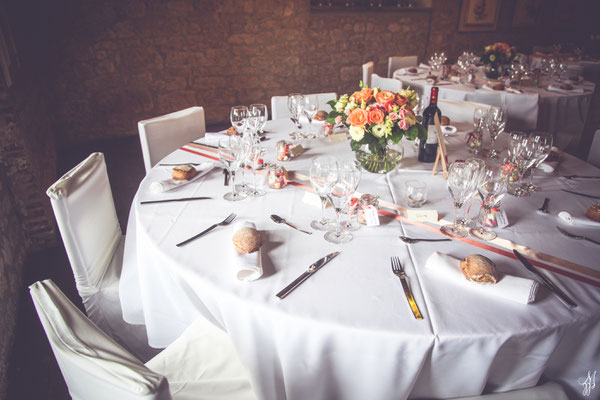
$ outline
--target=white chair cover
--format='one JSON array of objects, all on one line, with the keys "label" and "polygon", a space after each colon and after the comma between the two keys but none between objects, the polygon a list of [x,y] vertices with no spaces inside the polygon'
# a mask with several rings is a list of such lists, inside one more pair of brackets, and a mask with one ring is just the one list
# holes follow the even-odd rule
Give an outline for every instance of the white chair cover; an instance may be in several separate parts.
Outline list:
[{"label": "white chair cover", "polygon": [[[287,102],[288,96],[273,96],[271,99],[271,114],[273,120],[285,118],[289,118],[291,115],[287,106]],[[337,93],[333,92],[329,92],[325,93],[321,93],[309,94],[310,95],[316,95],[318,100],[318,104],[319,110],[329,110],[327,103],[328,101],[337,99]]]},{"label": "white chair cover", "polygon": [[144,162],[146,173],[159,161],[174,150],[187,143],[204,136],[206,130],[204,108],[197,106],[139,122],[138,127]]},{"label": "white chair cover", "polygon": [[124,238],[117,217],[103,153],[92,153],[89,157],[63,176],[47,190],[64,244],[73,272],[77,289],[89,318],[102,330],[132,352],[142,360],[147,360],[158,352],[147,345],[147,337],[144,325],[129,325],[123,320],[118,288],[122,266]]},{"label": "white chair cover", "polygon": [[449,117],[452,124],[456,122],[463,123],[473,123],[473,118],[475,109],[480,108],[484,108],[489,109],[491,106],[481,103],[444,99],[440,99],[438,102],[438,106],[442,113],[442,115]]},{"label": "white chair cover", "polygon": [[73,400],[94,400],[117,399],[124,400],[171,400],[168,382],[163,376],[153,372],[99,329],[80,311],[69,300],[51,280],[41,281],[30,286],[30,293],[36,309]]},{"label": "white chair cover", "polygon": [[387,77],[392,78],[395,71],[401,68],[412,67],[417,67],[417,55],[414,56],[408,56],[398,57],[400,56],[389,57],[388,62],[388,72]]},{"label": "white chair cover", "polygon": [[501,107],[508,111],[510,117],[507,125],[507,129],[520,129],[531,130],[536,128],[538,119],[539,107],[539,94],[527,93],[520,94],[512,93],[477,90],[467,95],[465,100]]},{"label": "white chair cover", "polygon": [[363,85],[370,87],[371,87],[371,75],[373,74],[374,68],[374,63],[375,62],[371,61],[362,65],[362,79]]},{"label": "white chair cover", "polygon": [[559,384],[552,382],[548,382],[542,385],[530,388],[501,393],[496,393],[484,395],[447,399],[448,400],[569,400],[569,399],[563,388]]},{"label": "white chair cover", "polygon": [[387,78],[381,77],[377,74],[371,74],[371,83],[373,88],[378,87],[382,90],[387,90],[391,91],[395,93],[402,89],[402,82],[399,80],[391,78]]}]

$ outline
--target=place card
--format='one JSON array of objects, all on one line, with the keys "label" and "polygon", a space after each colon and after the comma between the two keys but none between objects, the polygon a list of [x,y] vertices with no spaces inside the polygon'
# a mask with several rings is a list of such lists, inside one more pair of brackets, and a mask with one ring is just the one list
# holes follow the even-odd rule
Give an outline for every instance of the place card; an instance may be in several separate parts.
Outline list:
[{"label": "place card", "polygon": [[347,140],[347,136],[345,132],[341,133],[336,133],[328,136],[330,141],[333,142],[340,142],[345,141]]},{"label": "place card", "polygon": [[[320,208],[321,208],[321,199],[317,194],[313,192],[305,191],[303,196],[302,201],[306,204]],[[331,204],[328,199],[326,204],[326,208],[330,206],[331,206]]]},{"label": "place card", "polygon": [[505,211],[504,210],[500,210],[500,212],[496,212],[496,220],[499,228],[501,229],[509,225],[508,219]]},{"label": "place card", "polygon": [[406,209],[406,215],[409,220],[423,222],[431,222],[436,223],[438,220],[438,214],[437,210],[412,209]]},{"label": "place card", "polygon": [[305,150],[302,145],[295,145],[290,151],[290,152],[291,157],[296,157],[302,154]]},{"label": "place card", "polygon": [[365,220],[367,226],[379,226],[380,224],[378,211],[376,207],[372,205],[368,205],[367,207],[363,208],[364,213],[363,216]]}]

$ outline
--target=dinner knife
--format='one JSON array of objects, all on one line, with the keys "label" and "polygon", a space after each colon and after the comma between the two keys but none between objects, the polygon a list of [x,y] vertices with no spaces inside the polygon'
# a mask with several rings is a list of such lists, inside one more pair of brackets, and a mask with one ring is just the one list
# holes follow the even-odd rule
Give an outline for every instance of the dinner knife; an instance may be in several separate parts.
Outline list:
[{"label": "dinner knife", "polygon": [[562,191],[577,195],[586,197],[596,199],[600,199],[600,196],[596,196],[588,194],[580,193],[564,189],[559,189]]},{"label": "dinner knife", "polygon": [[574,308],[578,306],[576,303],[559,288],[548,278],[542,274],[522,255],[516,250],[512,250],[515,255],[528,270],[538,276],[541,280],[544,285],[553,293],[554,293],[561,302],[570,308]]},{"label": "dinner knife", "polygon": [[600,179],[600,176],[592,176],[574,175],[570,175],[568,176],[564,176],[564,178],[572,180],[573,179]]},{"label": "dinner knife", "polygon": [[281,299],[283,299],[288,295],[306,280],[317,272],[321,268],[338,255],[341,253],[339,252],[333,252],[318,260],[314,263],[304,272],[297,278],[291,283],[278,293],[275,295]]},{"label": "dinner knife", "polygon": [[165,199],[160,200],[142,201],[141,200],[140,204],[151,204],[160,203],[171,202],[190,201],[212,199],[211,197],[189,197],[185,198]]}]

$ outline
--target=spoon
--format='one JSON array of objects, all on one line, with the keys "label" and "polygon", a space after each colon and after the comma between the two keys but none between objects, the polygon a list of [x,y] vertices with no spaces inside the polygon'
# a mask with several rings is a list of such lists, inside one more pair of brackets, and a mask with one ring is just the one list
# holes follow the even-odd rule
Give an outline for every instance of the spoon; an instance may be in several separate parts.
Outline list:
[{"label": "spoon", "polygon": [[400,239],[406,243],[412,244],[415,243],[423,241],[426,242],[434,242],[451,241],[451,239],[424,239],[418,238],[420,239],[405,237],[407,236],[399,236]]},{"label": "spoon", "polygon": [[277,215],[273,214],[270,217],[274,222],[279,224],[283,223],[301,232],[311,235],[312,233],[313,232],[306,231],[299,228],[295,225],[287,221],[283,218]]}]

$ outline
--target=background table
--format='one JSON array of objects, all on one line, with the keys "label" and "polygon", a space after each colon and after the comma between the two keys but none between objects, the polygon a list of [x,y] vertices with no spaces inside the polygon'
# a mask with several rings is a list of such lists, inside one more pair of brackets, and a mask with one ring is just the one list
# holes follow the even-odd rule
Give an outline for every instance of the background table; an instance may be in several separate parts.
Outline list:
[{"label": "background table", "polygon": [[[224,187],[221,171],[215,170],[199,181],[172,192],[159,195],[150,193],[148,184],[169,174],[156,166],[142,182],[133,203],[127,232],[125,261],[120,291],[126,321],[147,324],[150,345],[165,347],[198,315],[203,315],[225,329],[230,335],[244,364],[249,368],[256,391],[265,399],[364,399],[439,398],[479,394],[485,391],[503,391],[536,385],[541,373],[572,387],[572,396],[581,393],[577,379],[598,368],[600,341],[599,288],[553,273],[547,273],[580,304],[575,310],[568,309],[542,288],[533,304],[525,305],[468,291],[440,278],[435,272],[424,267],[434,249],[459,258],[478,252],[491,258],[503,273],[532,278],[517,261],[458,241],[408,245],[397,239],[400,234],[415,237],[441,237],[409,224],[382,217],[380,227],[361,227],[349,244],[337,245],[326,242],[319,231],[310,236],[271,222],[268,216],[274,212],[305,228],[320,215],[320,209],[303,202],[306,190],[290,185],[280,190],[269,190],[267,196],[233,203],[220,198],[231,187]],[[581,213],[591,201],[556,190],[562,188],[599,193],[589,182],[570,181],[542,173],[536,181],[545,190],[520,200],[509,196],[502,203],[512,224],[498,232],[500,236],[598,270],[597,249],[593,244],[561,238],[554,228],[559,210]],[[231,211],[254,221],[267,239],[261,251],[265,276],[252,283],[238,282],[230,259],[232,230],[225,226],[180,249],[174,244],[225,218]],[[430,165],[417,163],[414,144],[406,143],[403,168],[384,176],[364,172],[359,191],[378,195],[385,200],[402,203],[401,190],[404,180],[421,179],[429,184],[429,198],[426,208],[438,209],[443,217],[451,218],[452,203],[441,175],[431,176]],[[313,141],[305,154],[285,164],[287,169],[307,171],[311,157],[327,154],[352,160],[348,142],[334,143],[321,139]],[[342,253],[283,301],[274,296],[318,258],[338,249]],[[391,272],[390,255],[400,257],[425,320],[416,321],[413,317],[398,279]],[[293,129],[290,120],[269,121],[268,159],[273,159],[275,142]],[[599,170],[565,154],[559,173],[600,174]],[[214,200],[139,206],[140,200],[210,194]],[[449,138],[450,158],[465,157],[463,133]],[[200,161],[205,158],[178,149],[164,160],[169,162]],[[551,216],[534,213],[546,197],[550,197]],[[571,228],[600,240],[598,228]]]}]

